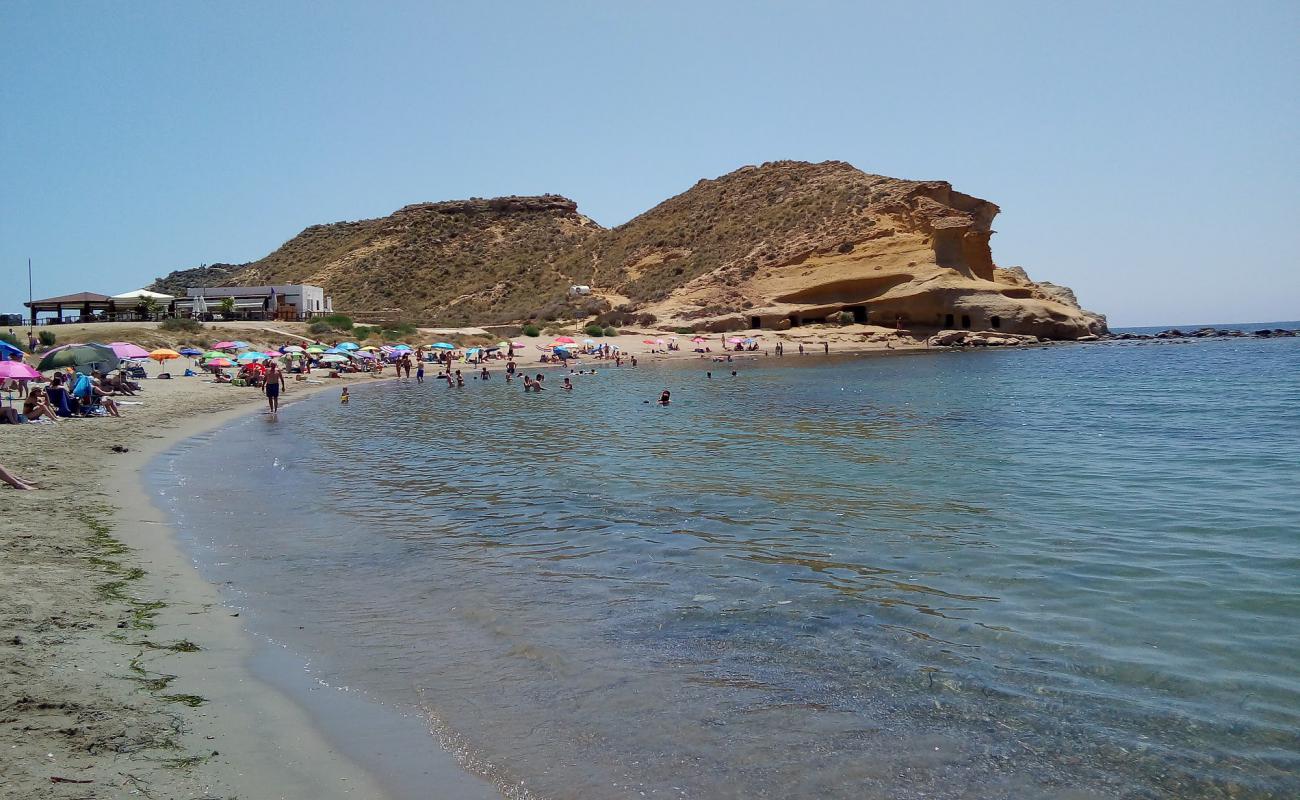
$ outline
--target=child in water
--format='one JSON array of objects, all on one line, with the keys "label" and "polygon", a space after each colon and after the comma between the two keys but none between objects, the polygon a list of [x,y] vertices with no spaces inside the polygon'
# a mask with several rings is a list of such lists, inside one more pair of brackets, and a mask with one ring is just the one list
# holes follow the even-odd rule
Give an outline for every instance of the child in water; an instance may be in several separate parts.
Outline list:
[{"label": "child in water", "polygon": [[349,403],[349,392],[348,387],[344,386],[342,390],[340,402],[345,405]]}]

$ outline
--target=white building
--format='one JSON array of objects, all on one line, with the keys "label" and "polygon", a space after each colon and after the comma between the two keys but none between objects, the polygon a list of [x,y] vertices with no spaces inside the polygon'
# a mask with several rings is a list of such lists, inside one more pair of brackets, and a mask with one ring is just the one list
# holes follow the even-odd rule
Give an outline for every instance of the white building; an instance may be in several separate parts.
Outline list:
[{"label": "white building", "polygon": [[297,320],[333,313],[332,298],[325,295],[323,287],[303,284],[298,284],[237,287],[191,287],[186,290],[187,297],[175,300],[175,313],[182,315],[220,314],[223,301],[227,298],[234,298],[234,317],[264,319]]}]

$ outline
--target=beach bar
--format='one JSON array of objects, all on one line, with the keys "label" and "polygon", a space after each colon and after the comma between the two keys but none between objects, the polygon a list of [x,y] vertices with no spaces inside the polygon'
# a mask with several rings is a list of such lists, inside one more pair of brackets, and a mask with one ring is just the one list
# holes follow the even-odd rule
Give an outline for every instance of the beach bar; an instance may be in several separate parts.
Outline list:
[{"label": "beach bar", "polygon": [[[50,324],[58,324],[64,322],[88,322],[103,319],[117,312],[117,302],[111,296],[90,292],[77,293],[25,302],[29,310],[30,321],[33,326],[39,324],[38,313],[55,313],[54,319],[46,321]],[[74,312],[74,316],[65,319],[64,314],[65,309]]]},{"label": "beach bar", "polygon": [[177,299],[174,304],[174,312],[179,316],[190,316],[208,318],[215,314],[246,319],[296,321],[333,313],[332,298],[326,296],[323,287],[304,284],[224,287],[192,287],[186,289],[186,297]]}]

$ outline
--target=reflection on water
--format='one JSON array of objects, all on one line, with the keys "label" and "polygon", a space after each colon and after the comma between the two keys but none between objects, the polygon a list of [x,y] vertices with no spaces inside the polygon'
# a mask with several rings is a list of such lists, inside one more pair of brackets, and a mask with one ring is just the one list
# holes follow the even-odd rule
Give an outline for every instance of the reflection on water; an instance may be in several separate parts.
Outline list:
[{"label": "reflection on water", "polygon": [[[418,706],[483,769],[542,798],[699,797],[1293,797],[1300,786],[1300,637],[1300,413],[1296,409],[1300,345],[1286,341],[1215,342],[1193,346],[1094,347],[852,360],[814,356],[741,362],[738,376],[703,377],[703,365],[611,369],[575,378],[576,391],[531,396],[497,378],[460,389],[387,383],[355,392],[349,407],[321,397],[283,411],[278,425],[251,419],[163,459],[156,470],[212,578],[230,582],[260,630],[311,656],[321,680],[358,687],[384,703]],[[675,401],[668,409],[643,403],[667,386]]]}]

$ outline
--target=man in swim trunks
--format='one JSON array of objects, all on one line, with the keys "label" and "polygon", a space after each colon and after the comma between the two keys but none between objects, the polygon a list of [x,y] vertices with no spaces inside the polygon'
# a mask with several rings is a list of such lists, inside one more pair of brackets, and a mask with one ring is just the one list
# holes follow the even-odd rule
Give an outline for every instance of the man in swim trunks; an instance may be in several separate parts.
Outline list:
[{"label": "man in swim trunks", "polygon": [[278,412],[278,403],[280,394],[284,384],[283,375],[278,365],[273,360],[267,369],[264,379],[264,391],[268,401],[270,413],[274,414]]}]

